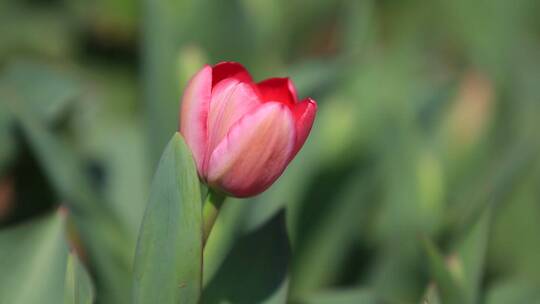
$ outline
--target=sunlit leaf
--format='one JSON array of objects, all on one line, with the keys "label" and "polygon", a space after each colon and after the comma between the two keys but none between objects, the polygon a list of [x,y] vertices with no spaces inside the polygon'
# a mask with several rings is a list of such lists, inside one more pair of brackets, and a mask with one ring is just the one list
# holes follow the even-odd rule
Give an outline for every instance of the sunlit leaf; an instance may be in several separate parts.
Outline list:
[{"label": "sunlit leaf", "polygon": [[151,187],[149,202],[141,225],[134,266],[133,302],[142,304],[153,303],[171,304],[176,303],[198,303],[201,291],[202,273],[202,214],[199,181],[192,156],[179,133],[176,133],[167,146],[162,156]]},{"label": "sunlit leaf", "polygon": [[95,298],[93,285],[88,274],[78,258],[74,253],[70,253],[68,257],[65,280],[64,299],[64,304],[92,304]]}]

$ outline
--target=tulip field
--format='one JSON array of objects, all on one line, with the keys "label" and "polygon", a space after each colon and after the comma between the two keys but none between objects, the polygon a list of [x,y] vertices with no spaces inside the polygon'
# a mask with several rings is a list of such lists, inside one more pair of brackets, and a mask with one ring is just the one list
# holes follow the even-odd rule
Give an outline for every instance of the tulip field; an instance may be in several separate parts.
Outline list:
[{"label": "tulip field", "polygon": [[6,0],[0,2],[0,304],[536,304],[540,304],[540,1],[534,0],[402,0],[233,0],[229,1],[191,0]]}]

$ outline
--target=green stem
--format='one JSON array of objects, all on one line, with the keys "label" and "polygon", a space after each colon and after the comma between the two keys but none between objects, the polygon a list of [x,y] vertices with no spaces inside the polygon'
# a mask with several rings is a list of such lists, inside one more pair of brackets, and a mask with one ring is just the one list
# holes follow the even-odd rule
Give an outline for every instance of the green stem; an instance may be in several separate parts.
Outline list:
[{"label": "green stem", "polygon": [[220,209],[226,197],[223,195],[215,192],[210,189],[203,206],[203,246],[205,245],[208,238],[210,234],[216,220]]}]

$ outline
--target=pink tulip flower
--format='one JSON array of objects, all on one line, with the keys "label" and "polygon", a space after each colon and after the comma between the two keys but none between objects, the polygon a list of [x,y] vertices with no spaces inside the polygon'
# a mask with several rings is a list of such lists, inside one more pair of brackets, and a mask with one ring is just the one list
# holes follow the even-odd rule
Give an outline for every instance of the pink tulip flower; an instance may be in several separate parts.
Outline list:
[{"label": "pink tulip flower", "polygon": [[316,102],[309,98],[299,101],[293,84],[289,78],[271,78],[258,83],[254,83],[249,73],[241,64],[233,62],[222,62],[212,67],[206,65],[190,80],[182,99],[180,130],[193,154],[200,178],[212,188],[227,195],[238,197],[247,197],[256,195],[267,189],[281,174],[303,145],[312,127],[317,107]]}]

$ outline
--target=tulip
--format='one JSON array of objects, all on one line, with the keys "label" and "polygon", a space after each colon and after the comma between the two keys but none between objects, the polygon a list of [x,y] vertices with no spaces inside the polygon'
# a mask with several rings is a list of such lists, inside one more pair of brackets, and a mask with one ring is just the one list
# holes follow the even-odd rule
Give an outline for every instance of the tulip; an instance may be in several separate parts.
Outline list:
[{"label": "tulip", "polygon": [[309,98],[298,101],[296,90],[289,78],[271,78],[258,83],[254,83],[249,73],[240,63],[230,62],[222,62],[212,67],[206,65],[190,80],[182,99],[180,131],[193,154],[199,176],[211,189],[229,196],[248,197],[261,193],[274,183],[303,145],[311,129],[315,116],[317,106],[315,101]]}]

